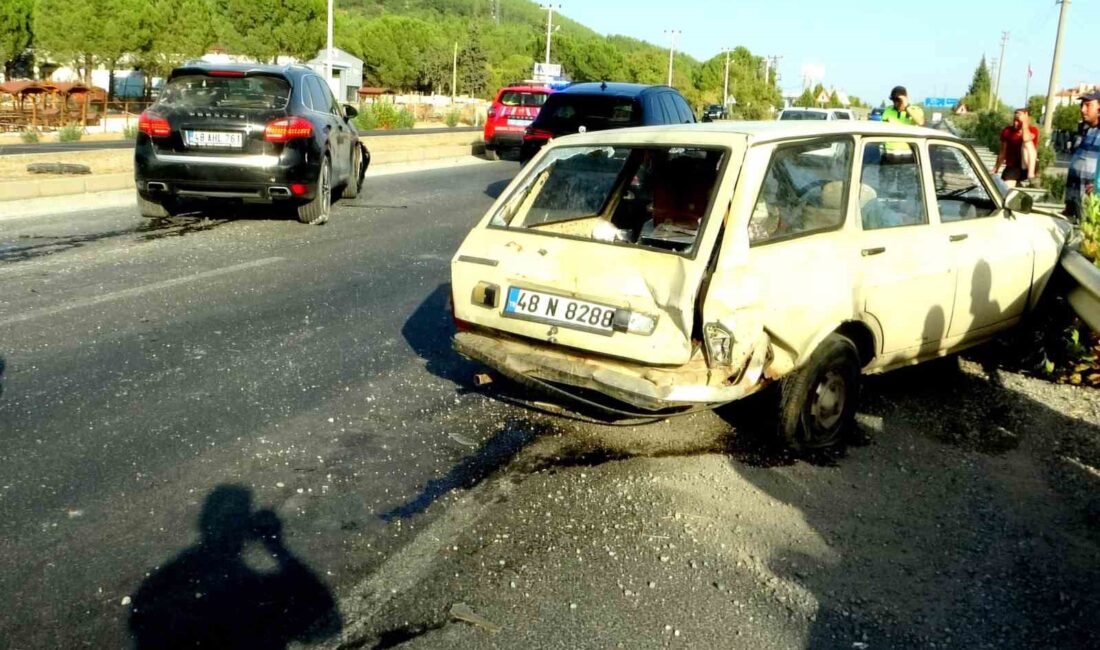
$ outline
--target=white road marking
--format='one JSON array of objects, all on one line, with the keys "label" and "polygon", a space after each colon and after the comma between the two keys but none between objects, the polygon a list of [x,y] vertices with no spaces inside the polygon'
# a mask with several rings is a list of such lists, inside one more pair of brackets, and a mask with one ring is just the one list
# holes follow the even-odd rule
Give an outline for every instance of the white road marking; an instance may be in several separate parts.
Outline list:
[{"label": "white road marking", "polygon": [[221,268],[200,272],[190,275],[86,298],[55,306],[31,311],[0,319],[0,327],[54,315],[75,309],[84,308],[137,296],[201,280],[265,266],[285,260],[281,257],[270,257]]}]

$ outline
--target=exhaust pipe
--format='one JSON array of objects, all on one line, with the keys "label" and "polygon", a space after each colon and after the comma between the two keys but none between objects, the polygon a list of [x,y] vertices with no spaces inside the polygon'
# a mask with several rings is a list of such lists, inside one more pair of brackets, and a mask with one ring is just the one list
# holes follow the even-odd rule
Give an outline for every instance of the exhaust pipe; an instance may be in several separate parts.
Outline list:
[{"label": "exhaust pipe", "polygon": [[163,192],[168,190],[166,183],[160,182],[147,182],[146,187],[147,191],[154,192]]},{"label": "exhaust pipe", "polygon": [[274,187],[269,187],[268,192],[269,196],[275,198],[288,198],[291,196],[291,192],[289,188],[281,186],[272,186]]}]

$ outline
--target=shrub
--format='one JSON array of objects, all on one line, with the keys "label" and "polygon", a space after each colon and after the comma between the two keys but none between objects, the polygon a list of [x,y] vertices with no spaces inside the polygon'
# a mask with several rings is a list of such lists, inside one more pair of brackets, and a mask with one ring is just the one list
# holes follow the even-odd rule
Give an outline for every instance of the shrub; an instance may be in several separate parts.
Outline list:
[{"label": "shrub", "polygon": [[1049,198],[1057,202],[1064,201],[1066,182],[1066,176],[1061,174],[1043,174],[1041,177],[1041,186],[1046,189]]},{"label": "shrub", "polygon": [[445,122],[448,127],[454,127],[458,125],[460,118],[460,114],[456,111],[452,110],[446,114],[445,118]]},{"label": "shrub", "polygon": [[1052,147],[1047,145],[1037,147],[1036,174],[1042,178],[1043,173],[1054,161],[1055,157],[1055,153]]},{"label": "shrub", "polygon": [[999,151],[1000,145],[1000,134],[1004,127],[1012,123],[1012,115],[1006,112],[996,111],[985,111],[979,113],[973,127],[973,132],[969,135],[975,139],[982,145],[995,152]]},{"label": "shrub", "polygon": [[124,138],[132,140],[137,138],[138,128],[136,125],[129,125],[124,127],[123,134]]},{"label": "shrub", "polygon": [[398,109],[394,104],[387,102],[376,102],[372,104],[365,105],[354,121],[357,127],[363,130],[412,128],[415,124],[416,118],[412,111],[405,108]]},{"label": "shrub", "polygon": [[23,143],[30,144],[39,143],[39,134],[37,131],[28,129],[20,132],[20,138]]},{"label": "shrub", "polygon": [[59,142],[75,142],[80,140],[83,132],[81,127],[77,125],[70,125],[61,128],[58,133],[58,138]]},{"label": "shrub", "polygon": [[1095,265],[1100,266],[1100,198],[1095,194],[1085,195],[1082,202],[1079,217],[1079,223],[1082,236],[1080,251],[1083,255],[1092,261]]}]

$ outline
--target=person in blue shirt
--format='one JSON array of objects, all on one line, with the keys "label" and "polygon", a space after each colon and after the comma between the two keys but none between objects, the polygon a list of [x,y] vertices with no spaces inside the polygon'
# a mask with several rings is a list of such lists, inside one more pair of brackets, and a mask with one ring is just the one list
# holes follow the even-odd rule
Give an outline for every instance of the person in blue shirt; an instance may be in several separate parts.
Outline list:
[{"label": "person in blue shirt", "polygon": [[1100,157],[1100,92],[1094,92],[1080,97],[1082,119],[1087,128],[1069,163],[1066,186],[1064,215],[1075,220],[1079,218],[1082,198],[1094,190],[1099,170],[1097,162]]}]

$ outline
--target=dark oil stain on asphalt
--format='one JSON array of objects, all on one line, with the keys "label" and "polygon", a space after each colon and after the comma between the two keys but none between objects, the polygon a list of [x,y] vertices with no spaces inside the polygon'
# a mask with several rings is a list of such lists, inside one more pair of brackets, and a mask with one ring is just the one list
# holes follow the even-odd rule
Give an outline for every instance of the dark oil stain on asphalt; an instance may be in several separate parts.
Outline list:
[{"label": "dark oil stain on asphalt", "polygon": [[138,235],[137,241],[154,241],[170,237],[181,237],[197,232],[207,231],[229,222],[228,219],[214,220],[204,217],[173,217],[162,219],[154,219],[132,228],[119,229],[81,235],[63,236],[48,236],[20,235],[18,240],[31,243],[0,243],[0,261],[21,262],[76,249],[95,242],[131,235]]}]

